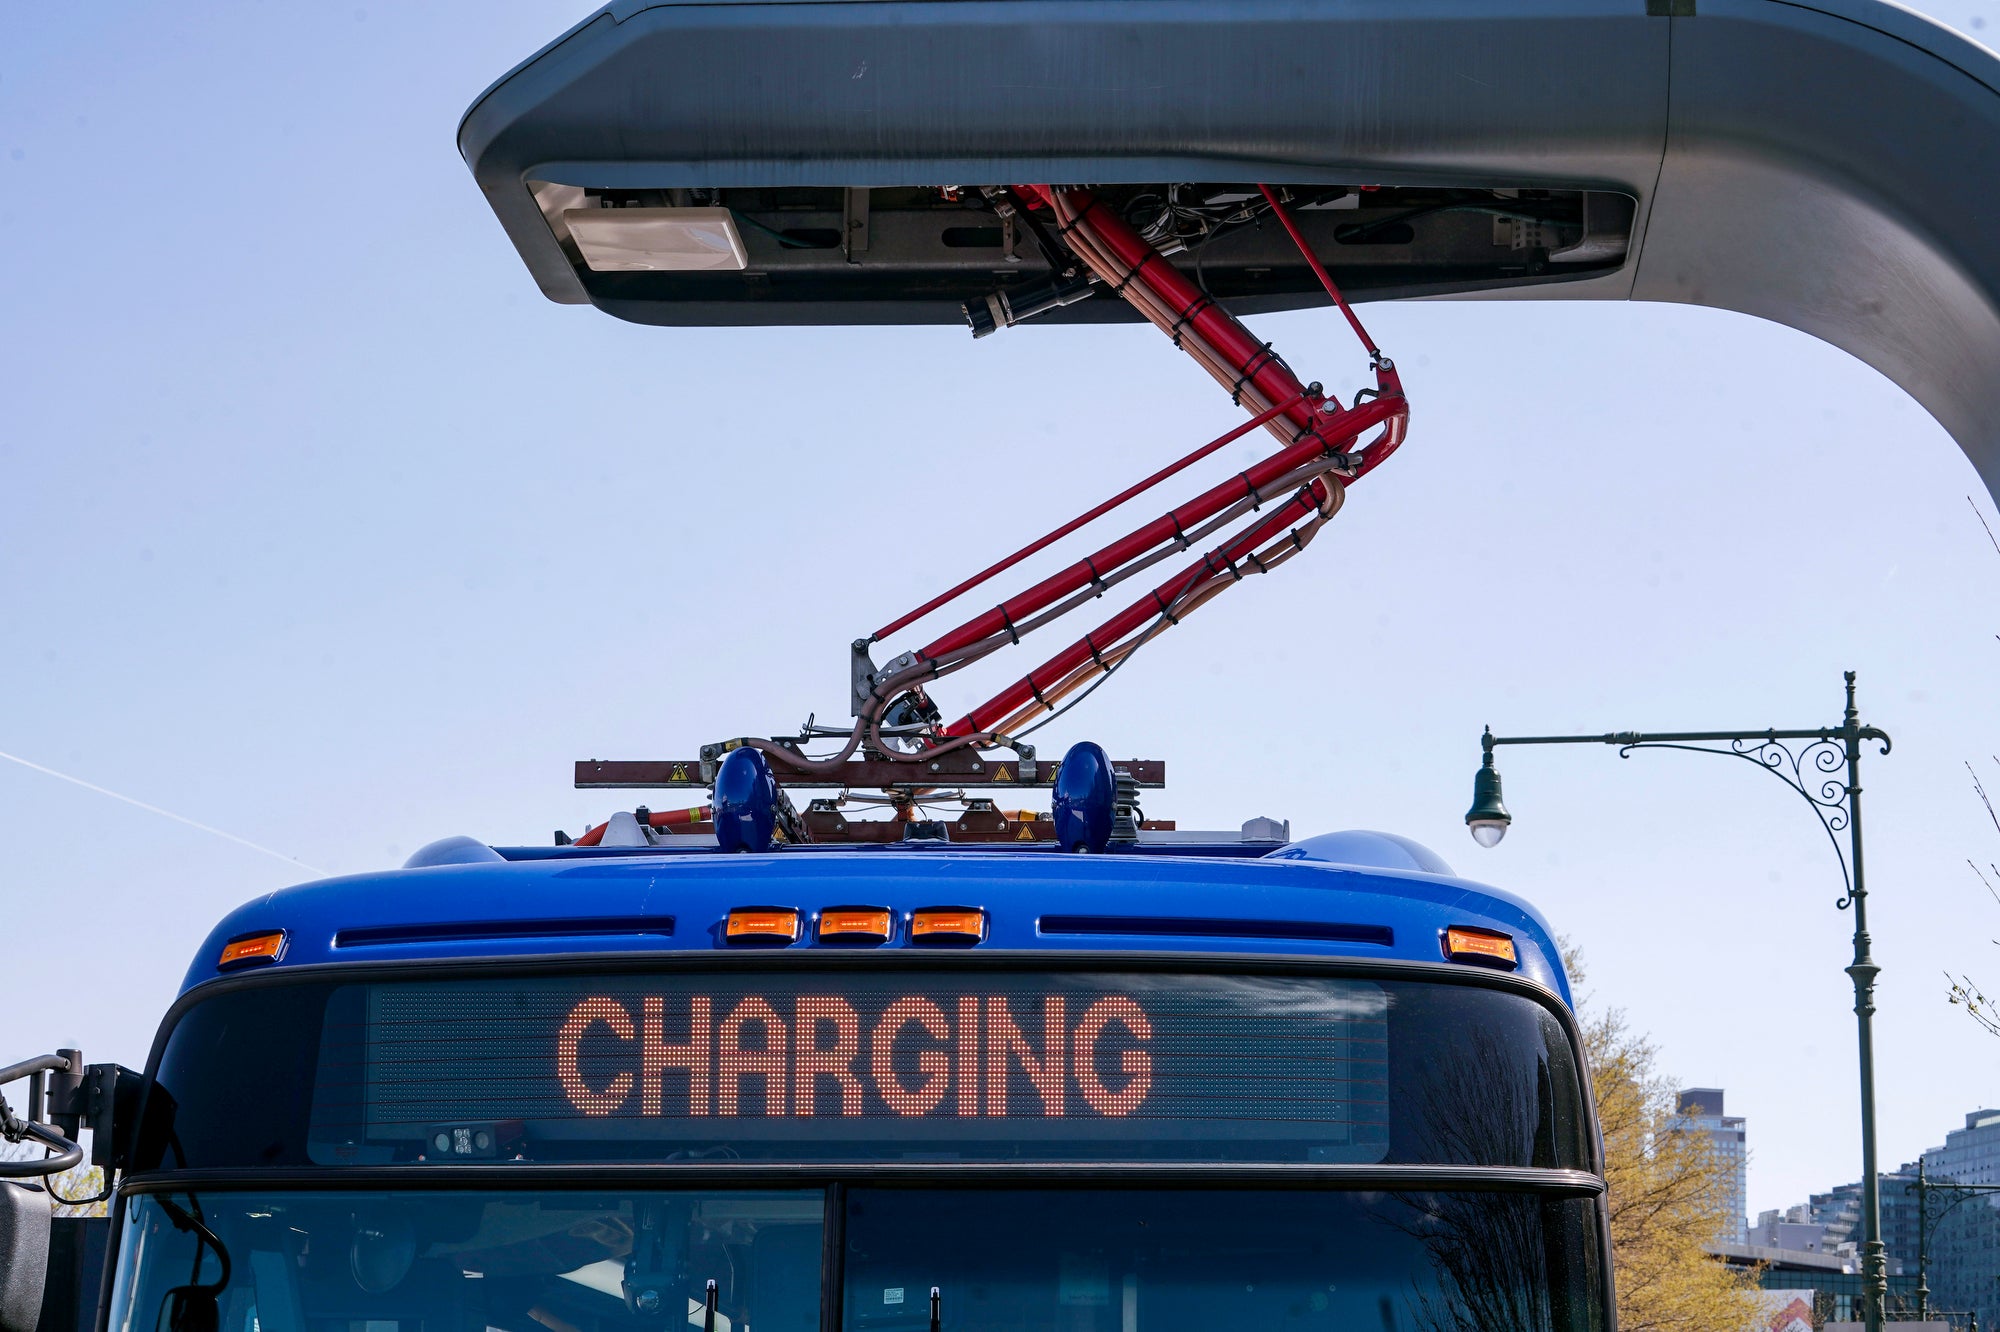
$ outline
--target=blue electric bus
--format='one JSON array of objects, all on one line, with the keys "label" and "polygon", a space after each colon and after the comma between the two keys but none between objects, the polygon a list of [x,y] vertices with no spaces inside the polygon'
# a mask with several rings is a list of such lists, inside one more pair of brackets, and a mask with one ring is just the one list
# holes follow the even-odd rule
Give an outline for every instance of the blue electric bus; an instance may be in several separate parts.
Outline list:
[{"label": "blue electric bus", "polygon": [[457,838],[419,853],[409,868],[315,882],[261,897],[225,917],[198,951],[137,1086],[119,1097],[121,1162],[100,1323],[105,1332],[1192,1332],[1239,1328],[1379,1332],[1600,1332],[1613,1326],[1600,1147],[1567,982],[1546,922],[1519,898],[1463,880],[1415,842],[1367,832],[1286,841],[1273,823],[1242,835],[1130,830],[1102,854],[1063,854],[1057,841],[963,844],[936,837],[723,854],[712,835],[645,835],[637,845],[493,848]]}]

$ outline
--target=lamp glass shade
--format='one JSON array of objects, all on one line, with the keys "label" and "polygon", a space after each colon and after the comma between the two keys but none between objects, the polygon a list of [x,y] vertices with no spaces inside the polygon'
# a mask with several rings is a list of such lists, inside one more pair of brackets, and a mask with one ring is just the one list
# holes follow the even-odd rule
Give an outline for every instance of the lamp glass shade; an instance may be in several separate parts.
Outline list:
[{"label": "lamp glass shade", "polygon": [[1501,781],[1497,770],[1491,766],[1490,750],[1486,761],[1476,773],[1474,801],[1464,818],[1474,838],[1482,847],[1490,848],[1498,844],[1512,820],[1502,801]]}]

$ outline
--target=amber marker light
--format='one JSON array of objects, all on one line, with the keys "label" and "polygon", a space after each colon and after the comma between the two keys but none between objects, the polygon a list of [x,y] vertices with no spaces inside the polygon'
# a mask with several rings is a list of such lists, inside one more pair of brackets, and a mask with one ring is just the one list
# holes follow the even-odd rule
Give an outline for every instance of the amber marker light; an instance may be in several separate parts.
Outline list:
[{"label": "amber marker light", "polygon": [[1449,960],[1513,969],[1518,962],[1514,940],[1505,933],[1467,927],[1449,927],[1444,934],[1444,950]]},{"label": "amber marker light", "polygon": [[911,942],[920,945],[970,945],[982,942],[987,935],[987,916],[982,908],[920,908],[913,913],[911,927]]},{"label": "amber marker light", "polygon": [[788,945],[798,939],[800,930],[800,912],[792,908],[761,907],[732,908],[726,920],[724,935],[726,943],[741,945]]},{"label": "amber marker light", "polygon": [[877,944],[888,941],[892,930],[892,914],[887,908],[826,908],[820,913],[817,926],[817,939],[824,943],[861,944]]},{"label": "amber marker light", "polygon": [[287,937],[285,930],[274,930],[241,937],[227,942],[223,948],[217,962],[217,969],[222,970],[276,962],[282,955]]}]

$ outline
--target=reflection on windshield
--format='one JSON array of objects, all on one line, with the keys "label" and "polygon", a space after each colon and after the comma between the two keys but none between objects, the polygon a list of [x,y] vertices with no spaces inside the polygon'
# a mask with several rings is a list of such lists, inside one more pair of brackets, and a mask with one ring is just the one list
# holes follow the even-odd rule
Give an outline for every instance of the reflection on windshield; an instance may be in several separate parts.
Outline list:
[{"label": "reflection on windshield", "polygon": [[[1588,1200],[1503,1192],[1414,1193],[1152,1189],[1033,1190],[851,1188],[846,1195],[839,1304],[845,1332],[1600,1332],[1603,1325],[1593,1206]],[[340,1191],[176,1193],[128,1200],[110,1332],[820,1332],[826,1200],[821,1192]]]},{"label": "reflection on windshield", "polygon": [[1240,1329],[1296,1329],[1300,1332],[1589,1332],[1602,1326],[1601,1299],[1595,1295],[1593,1213],[1589,1202],[1505,1193],[1404,1194],[1347,1192],[1045,1191],[952,1192],[858,1189],[850,1194],[846,1231],[844,1325],[848,1332],[930,1332],[932,1290],[937,1291],[937,1332],[1236,1332]]},{"label": "reflection on windshield", "polygon": [[[130,1200],[110,1325],[113,1332],[165,1332],[184,1323],[176,1290],[197,1282],[215,1293],[217,1332],[650,1332],[687,1326],[727,1332],[818,1332],[824,1202],[821,1193],[375,1193],[345,1191],[314,1194],[183,1193]],[[220,1244],[198,1243],[189,1220],[198,1220]]]}]

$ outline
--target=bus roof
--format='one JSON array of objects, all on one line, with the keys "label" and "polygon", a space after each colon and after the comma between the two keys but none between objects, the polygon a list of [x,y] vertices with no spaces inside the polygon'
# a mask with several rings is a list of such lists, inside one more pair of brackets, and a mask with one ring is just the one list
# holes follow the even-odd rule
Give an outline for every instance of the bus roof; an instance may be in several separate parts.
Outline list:
[{"label": "bus roof", "polygon": [[[1443,861],[1414,844],[1382,834],[1342,833],[1296,842],[1264,856],[1025,854],[1013,851],[866,848],[750,855],[640,853],[510,860],[489,854],[474,861],[346,876],[292,887],[256,899],[225,916],[202,946],[184,981],[183,992],[224,973],[217,962],[229,942],[284,931],[275,965],[495,959],[558,955],[676,955],[724,949],[722,924],[732,908],[794,907],[808,920],[826,908],[887,907],[899,922],[923,907],[982,908],[989,932],[976,951],[1283,956],[1441,962],[1443,931],[1454,926],[1502,932],[1514,938],[1520,974],[1570,1002],[1569,986],[1549,926],[1534,908],[1513,894],[1455,877]],[[809,927],[787,956],[821,951]],[[901,928],[882,950],[912,947]]]}]

